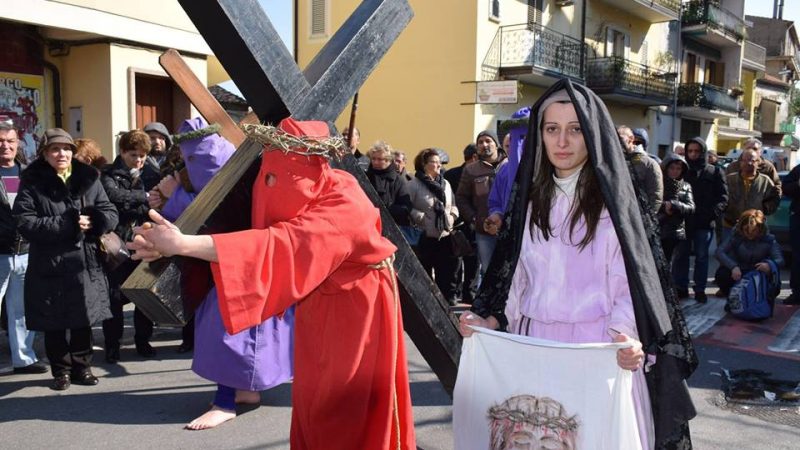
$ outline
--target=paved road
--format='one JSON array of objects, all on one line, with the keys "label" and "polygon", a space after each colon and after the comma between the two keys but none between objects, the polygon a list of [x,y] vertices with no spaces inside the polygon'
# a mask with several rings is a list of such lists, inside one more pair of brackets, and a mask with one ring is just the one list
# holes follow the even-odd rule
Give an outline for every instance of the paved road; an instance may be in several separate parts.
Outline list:
[{"label": "paved road", "polygon": [[[48,376],[0,375],[0,449],[22,444],[27,448],[102,449],[107,448],[278,449],[287,448],[290,417],[290,384],[263,393],[261,406],[214,430],[195,432],[182,430],[183,425],[207,407],[215,387],[191,372],[189,356],[175,353],[180,333],[174,330],[158,330],[153,340],[159,352],[157,359],[146,361],[136,355],[132,343],[131,331],[128,327],[123,343],[122,362],[116,366],[102,363],[102,350],[96,353],[98,363],[95,373],[102,378],[96,387],[75,386],[62,393],[50,391]],[[707,305],[698,305],[690,300],[684,305],[701,360],[700,367],[689,382],[699,415],[692,423],[693,439],[698,449],[800,449],[800,410],[796,404],[783,412],[777,407],[762,411],[759,418],[718,407],[723,370],[760,369],[771,372],[778,378],[800,381],[800,307],[777,306],[775,319],[759,324],[746,323],[723,317],[721,300],[712,297]],[[426,449],[452,449],[451,402],[411,342],[408,341],[413,404],[419,447]],[[0,366],[8,361],[6,339],[0,338]],[[94,336],[102,337],[99,328]]]}]

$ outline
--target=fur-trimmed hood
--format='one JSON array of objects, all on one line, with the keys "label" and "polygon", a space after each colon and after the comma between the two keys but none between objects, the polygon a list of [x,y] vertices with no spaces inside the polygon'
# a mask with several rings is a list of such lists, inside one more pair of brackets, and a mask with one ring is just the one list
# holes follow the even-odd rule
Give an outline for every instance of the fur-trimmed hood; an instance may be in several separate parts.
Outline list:
[{"label": "fur-trimmed hood", "polygon": [[79,197],[85,194],[99,178],[99,172],[93,167],[85,164],[73,158],[71,163],[72,173],[66,184],[59,178],[55,170],[44,159],[40,157],[33,162],[21,173],[20,178],[22,182],[30,183],[36,186],[40,187],[41,191],[54,200],[60,200],[68,194],[73,197]]}]

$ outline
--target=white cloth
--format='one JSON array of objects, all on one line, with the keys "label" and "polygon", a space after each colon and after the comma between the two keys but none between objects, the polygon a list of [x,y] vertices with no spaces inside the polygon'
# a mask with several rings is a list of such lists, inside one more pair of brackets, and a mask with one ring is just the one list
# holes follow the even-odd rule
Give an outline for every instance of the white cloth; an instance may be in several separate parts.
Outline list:
[{"label": "white cloth", "polygon": [[[615,352],[626,344],[567,344],[476,328],[476,333],[464,340],[453,402],[453,425],[456,449],[497,450],[509,448],[559,448],[613,450],[641,450],[632,391],[632,372],[618,368]],[[570,441],[571,445],[555,446],[557,441]]]}]

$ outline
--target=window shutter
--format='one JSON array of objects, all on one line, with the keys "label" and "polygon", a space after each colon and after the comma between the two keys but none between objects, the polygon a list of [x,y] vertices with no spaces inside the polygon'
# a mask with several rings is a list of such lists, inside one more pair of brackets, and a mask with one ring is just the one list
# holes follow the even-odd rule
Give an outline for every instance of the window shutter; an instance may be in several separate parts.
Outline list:
[{"label": "window shutter", "polygon": [[311,0],[311,36],[317,36],[326,35],[326,4],[327,0]]}]

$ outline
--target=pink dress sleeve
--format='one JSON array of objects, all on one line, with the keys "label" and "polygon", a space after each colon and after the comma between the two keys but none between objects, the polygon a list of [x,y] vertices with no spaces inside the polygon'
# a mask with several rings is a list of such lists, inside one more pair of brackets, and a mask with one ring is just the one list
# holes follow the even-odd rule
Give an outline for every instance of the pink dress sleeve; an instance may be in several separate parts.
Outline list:
[{"label": "pink dress sleeve", "polygon": [[609,253],[611,257],[609,267],[609,288],[612,305],[609,327],[627,335],[632,338],[639,340],[635,319],[629,286],[623,258],[618,240],[615,237],[610,245]]}]

